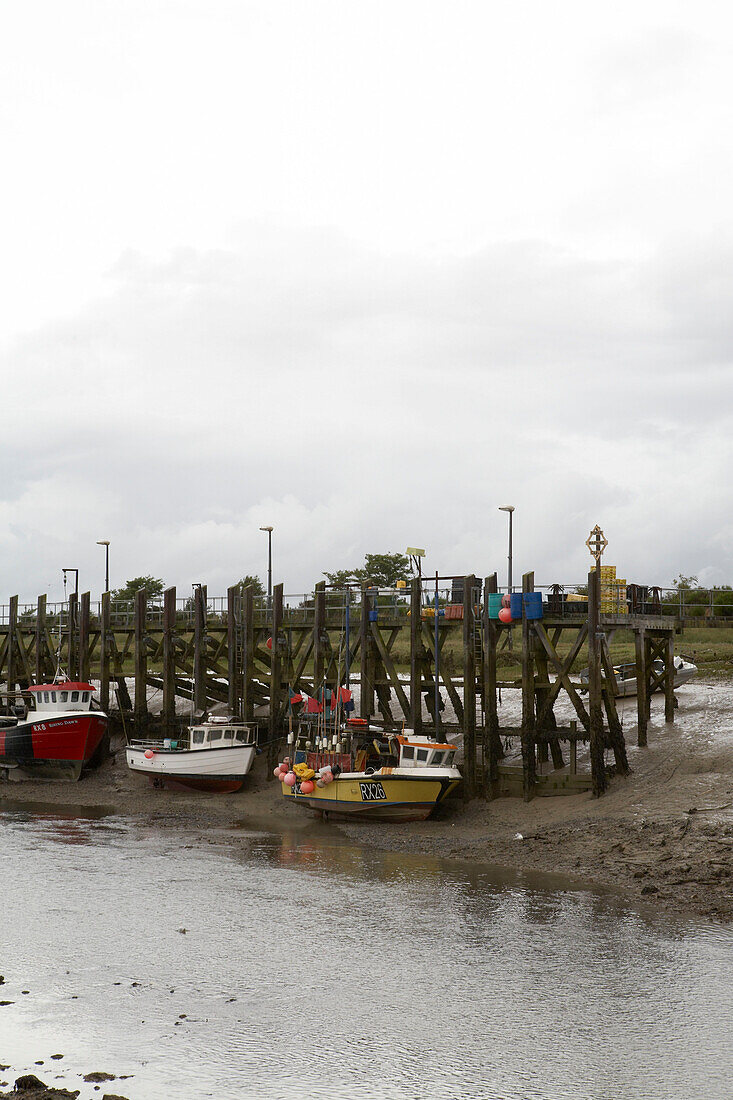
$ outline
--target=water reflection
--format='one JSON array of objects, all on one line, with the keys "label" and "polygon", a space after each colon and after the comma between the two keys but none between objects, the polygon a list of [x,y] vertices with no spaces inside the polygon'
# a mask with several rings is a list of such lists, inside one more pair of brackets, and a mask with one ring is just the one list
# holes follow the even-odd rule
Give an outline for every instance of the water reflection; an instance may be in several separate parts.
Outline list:
[{"label": "water reflection", "polygon": [[[638,1098],[676,1100],[702,1094],[713,1100],[727,1095],[731,1014],[730,934],[678,926],[674,929],[598,894],[545,889],[541,879],[467,868],[416,855],[371,851],[317,826],[273,836],[246,827],[194,836],[150,823],[5,817],[5,972],[12,1006],[0,1012],[0,1047],[19,1070],[56,1049],[65,1050],[67,1072],[104,1068],[136,1074],[120,1091],[134,1100],[163,1096],[364,1097]],[[32,990],[28,998],[17,997],[17,984]],[[44,889],[29,892],[30,879]]]}]

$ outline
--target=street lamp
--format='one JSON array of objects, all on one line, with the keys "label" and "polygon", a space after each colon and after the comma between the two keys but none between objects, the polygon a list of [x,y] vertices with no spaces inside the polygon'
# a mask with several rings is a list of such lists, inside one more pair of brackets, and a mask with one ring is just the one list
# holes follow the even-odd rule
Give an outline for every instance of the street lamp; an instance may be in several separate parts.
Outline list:
[{"label": "street lamp", "polygon": [[109,592],[109,552],[110,540],[97,540],[97,544],[105,547],[105,592]]},{"label": "street lamp", "polygon": [[508,591],[511,595],[512,589],[512,522],[514,507],[515,506],[508,505],[504,506],[499,506],[499,510],[504,511],[509,513],[509,532],[508,555]]},{"label": "street lamp", "polygon": [[274,528],[271,526],[261,526],[260,530],[268,533],[268,587],[267,591],[268,599],[268,607],[270,606],[272,594],[272,532]]}]

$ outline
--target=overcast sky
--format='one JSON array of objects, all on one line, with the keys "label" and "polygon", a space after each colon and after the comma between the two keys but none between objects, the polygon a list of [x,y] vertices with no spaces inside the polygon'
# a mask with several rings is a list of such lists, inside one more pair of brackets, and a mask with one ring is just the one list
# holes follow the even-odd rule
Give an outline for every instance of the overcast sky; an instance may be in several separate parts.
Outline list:
[{"label": "overcast sky", "polygon": [[188,593],[196,581],[216,595],[247,572],[266,577],[266,524],[274,525],[274,580],[293,593],[310,589],[323,572],[362,564],[365,553],[427,548],[426,570],[506,574],[506,503],[515,504],[515,576],[534,568],[538,583],[579,582],[589,567],[585,538],[597,522],[610,540],[605,560],[631,581],[667,584],[681,571],[709,583],[732,583],[733,190],[733,19],[721,3],[421,0],[26,0],[6,7],[0,39],[0,137],[2,141],[2,481],[0,485],[0,595],[60,597],[62,566],[78,566],[81,586],[97,598],[105,580],[102,539],[110,539],[111,584],[150,573]]}]

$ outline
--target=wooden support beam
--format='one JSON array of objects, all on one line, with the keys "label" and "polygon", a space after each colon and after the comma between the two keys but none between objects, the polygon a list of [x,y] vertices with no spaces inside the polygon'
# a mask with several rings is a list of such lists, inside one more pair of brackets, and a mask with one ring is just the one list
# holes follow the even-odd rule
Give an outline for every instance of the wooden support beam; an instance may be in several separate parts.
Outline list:
[{"label": "wooden support beam", "polygon": [[47,614],[46,610],[47,598],[45,594],[38,597],[35,630],[35,657],[34,680],[36,684],[43,683],[46,678],[45,673],[46,666],[45,655],[47,620]]},{"label": "wooden support beam", "polygon": [[251,723],[254,719],[255,693],[254,670],[255,637],[254,622],[254,591],[251,585],[244,587],[242,595],[243,670],[242,689],[242,715],[245,722]]},{"label": "wooden support beam", "polygon": [[606,709],[608,725],[608,736],[614,755],[617,770],[623,774],[628,774],[629,767],[622,724],[618,716],[616,704],[616,697],[618,689],[610,654],[608,637],[604,632],[600,639],[601,657],[603,676],[603,693]]},{"label": "wooden support beam", "polygon": [[[406,722],[410,721],[411,714],[410,703],[400,682],[396,668],[380,631],[378,622],[370,622],[371,635],[375,643],[383,665],[387,675],[390,679],[391,685],[395,692]],[[391,707],[389,709],[388,721],[392,722]],[[383,713],[385,709],[383,705],[382,709]]]},{"label": "wooden support beam", "polygon": [[496,620],[489,618],[488,612],[489,594],[498,593],[498,582],[496,572],[485,579],[484,590],[484,648],[483,652],[484,670],[484,692],[486,719],[483,742],[484,746],[484,753],[488,760],[488,769],[483,770],[486,780],[484,794],[491,794],[491,785],[498,780],[498,764],[503,755],[498,715],[497,694],[497,644],[499,633]]},{"label": "wooden support beam", "polygon": [[88,683],[91,672],[90,649],[90,591],[81,594],[79,630],[79,672],[81,681]]},{"label": "wooden support beam", "polygon": [[637,714],[638,736],[637,741],[638,747],[647,747],[648,713],[647,703],[648,679],[646,664],[646,638],[644,629],[639,629],[634,632],[637,693]]},{"label": "wooden support beam", "polygon": [[78,598],[76,592],[70,594],[68,601],[68,634],[67,657],[67,669],[70,680],[79,679],[78,656]]},{"label": "wooden support beam", "polygon": [[239,716],[242,694],[241,683],[242,671],[240,607],[240,585],[233,585],[227,589],[227,655],[228,677],[228,708],[232,716]]},{"label": "wooden support beam", "polygon": [[111,636],[111,623],[110,592],[102,593],[100,613],[100,666],[99,670],[100,680],[100,702],[101,708],[105,713],[109,713],[110,703],[110,680]]},{"label": "wooden support beam", "polygon": [[588,645],[589,669],[590,751],[593,796],[598,797],[606,790],[605,759],[605,740],[603,720],[600,630],[600,574],[597,569],[590,572],[588,576]]},{"label": "wooden support beam", "polygon": [[674,663],[674,638],[672,632],[665,637],[664,652],[664,667],[665,673],[664,677],[665,695],[665,723],[674,723],[674,711],[675,707],[674,688],[674,678],[675,674]]},{"label": "wooden support beam", "polygon": [[561,660],[549,638],[541,620],[534,623],[534,632],[541,641],[550,661],[554,666],[557,677],[543,700],[542,710],[537,717],[537,726],[542,729],[549,709],[559,695],[561,688],[565,689],[584,729],[590,730],[590,718],[578,694],[576,687],[569,678],[572,667],[588,635],[588,624],[586,619],[579,629],[574,642],[564,661]]},{"label": "wooden support beam", "polygon": [[279,743],[281,728],[281,715],[283,695],[281,679],[283,638],[282,637],[283,607],[283,583],[274,586],[272,608],[272,658],[271,665],[269,731],[267,760],[268,778],[278,761]]},{"label": "wooden support beam", "polygon": [[207,707],[206,680],[206,634],[208,603],[207,586],[202,584],[194,588],[194,659],[193,663],[194,679],[194,710],[198,713],[205,711]]},{"label": "wooden support beam", "polygon": [[415,734],[420,736],[422,732],[422,679],[424,660],[424,650],[422,645],[420,632],[421,612],[421,577],[413,577],[411,583],[410,614],[410,723]]},{"label": "wooden support beam", "polygon": [[140,737],[146,729],[148,718],[146,691],[147,687],[147,659],[148,653],[145,636],[146,622],[147,597],[145,589],[141,589],[135,593],[134,608],[134,640],[135,644],[134,657],[135,673],[134,671],[135,689],[134,718],[136,736]]},{"label": "wooden support beam", "polygon": [[325,619],[326,615],[325,594],[325,581],[315,584],[314,597],[313,655],[314,683],[314,692],[323,703],[323,690],[325,686]]},{"label": "wooden support beam", "polygon": [[[547,654],[537,633],[533,629],[532,633],[534,652],[534,659],[536,671],[535,684],[536,710],[537,714],[541,713],[545,715],[542,726],[536,719],[536,730],[543,732],[551,731],[557,729],[557,722],[551,701],[547,707],[543,706],[545,699],[550,695],[551,689]],[[558,769],[564,767],[564,761],[561,748],[557,738],[550,738],[548,742],[539,742],[539,760],[543,763],[548,762],[548,747],[551,752],[554,769]]]},{"label": "wooden support beam", "polygon": [[463,664],[464,690],[463,696],[464,772],[464,797],[469,798],[475,797],[476,791],[476,692],[475,637],[475,575],[468,575],[463,578]]},{"label": "wooden support beam", "polygon": [[372,647],[370,627],[370,615],[372,599],[366,584],[362,584],[361,591],[360,654],[360,716],[368,721],[373,716],[375,707],[374,674]]},{"label": "wooden support beam", "polygon": [[[573,739],[570,743],[570,763],[569,768],[571,776],[577,775],[577,740]],[[573,719],[570,723],[571,730],[575,733],[577,733],[577,722]]]},{"label": "wooden support beam", "polygon": [[17,646],[16,642],[18,613],[18,595],[9,597],[9,609],[7,639],[6,681],[8,692],[15,692],[17,686],[18,674],[16,656]]},{"label": "wooden support beam", "polygon": [[174,731],[176,723],[175,703],[176,691],[176,647],[175,640],[176,618],[176,589],[174,585],[165,589],[164,594],[163,621],[163,663],[162,676],[163,688],[162,715],[163,727],[169,735]]},{"label": "wooden support beam", "polygon": [[[523,796],[525,801],[529,801],[534,797],[536,778],[536,761],[534,736],[535,726],[534,670],[533,657],[533,642],[531,630],[531,623],[527,618],[524,598],[522,604],[522,732],[521,739],[523,782]],[[523,574],[522,588],[523,595],[534,590],[534,572]]]}]

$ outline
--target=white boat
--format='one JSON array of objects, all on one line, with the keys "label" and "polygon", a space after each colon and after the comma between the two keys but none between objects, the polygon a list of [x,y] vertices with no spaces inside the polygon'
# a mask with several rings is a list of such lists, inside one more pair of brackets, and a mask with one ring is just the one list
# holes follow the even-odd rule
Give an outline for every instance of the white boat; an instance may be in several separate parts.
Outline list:
[{"label": "white boat", "polygon": [[[629,662],[613,666],[618,690],[617,696],[632,696],[637,694],[636,662]],[[678,688],[690,680],[698,671],[697,666],[690,660],[681,656],[674,656],[674,689]],[[658,657],[652,663],[655,674],[661,675],[664,668],[664,662]],[[588,682],[588,670],[584,669],[580,674],[581,682],[584,686],[583,690],[588,690],[584,687]],[[662,686],[658,686],[653,690],[658,691],[662,690]]]},{"label": "white boat", "polygon": [[192,726],[178,739],[148,740],[131,740],[126,749],[127,764],[131,770],[148,776],[155,787],[185,787],[198,790],[226,792],[238,790],[252,766],[257,749],[256,728],[226,716],[214,716],[205,721]]}]

